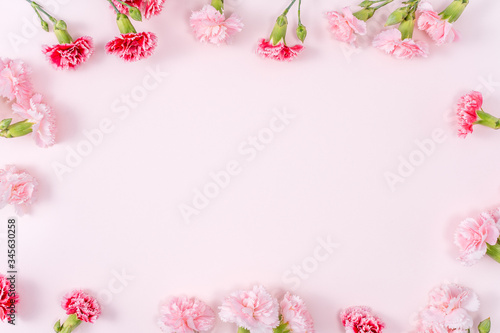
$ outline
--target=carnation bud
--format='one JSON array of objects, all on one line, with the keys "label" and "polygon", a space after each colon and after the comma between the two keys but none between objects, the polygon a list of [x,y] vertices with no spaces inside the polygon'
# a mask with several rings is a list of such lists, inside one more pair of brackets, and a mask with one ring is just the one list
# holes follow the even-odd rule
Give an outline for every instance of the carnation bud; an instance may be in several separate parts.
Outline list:
[{"label": "carnation bud", "polygon": [[12,122],[12,118],[7,118],[9,119],[5,119],[0,122],[0,130],[4,130],[8,128],[8,127],[11,123]]},{"label": "carnation bud", "polygon": [[47,32],[49,32],[49,26],[47,22],[43,20],[41,20],[41,23],[42,29],[46,31]]},{"label": "carnation bud", "polygon": [[490,318],[488,318],[480,323],[478,327],[479,333],[489,333],[491,329],[491,322]]},{"label": "carnation bud", "polygon": [[307,30],[305,26],[301,24],[299,24],[299,26],[297,28],[296,33],[299,40],[301,40],[301,42],[305,42],[304,41],[307,35]]},{"label": "carnation bud", "polygon": [[142,16],[141,12],[137,7],[129,6],[129,13],[130,17],[136,21],[142,21]]},{"label": "carnation bud", "polygon": [[408,15],[404,21],[400,24],[399,29],[401,33],[401,39],[403,40],[407,39],[412,38],[413,34],[414,26],[414,20],[412,16],[413,15]]},{"label": "carnation bud", "polygon": [[454,0],[444,11],[440,13],[441,17],[451,23],[455,22],[461,15],[465,9],[469,2],[469,0]]},{"label": "carnation bud", "polygon": [[276,23],[274,27],[270,37],[270,41],[273,45],[277,45],[280,41],[285,41],[285,39],[287,28],[288,23],[286,15],[282,15],[277,18]]},{"label": "carnation bud", "polygon": [[136,33],[136,31],[134,27],[127,16],[127,15],[120,13],[118,13],[116,19],[119,30],[121,34]]},{"label": "carnation bud", "polygon": [[408,8],[406,7],[400,7],[391,13],[388,18],[385,25],[388,26],[394,25],[403,22],[408,15]]},{"label": "carnation bud", "polygon": [[373,16],[375,12],[375,9],[373,8],[365,8],[361,10],[352,14],[360,20],[365,21],[365,22]]},{"label": "carnation bud", "polygon": [[224,9],[224,5],[223,0],[212,0],[211,3],[212,6],[222,14],[223,14]]}]

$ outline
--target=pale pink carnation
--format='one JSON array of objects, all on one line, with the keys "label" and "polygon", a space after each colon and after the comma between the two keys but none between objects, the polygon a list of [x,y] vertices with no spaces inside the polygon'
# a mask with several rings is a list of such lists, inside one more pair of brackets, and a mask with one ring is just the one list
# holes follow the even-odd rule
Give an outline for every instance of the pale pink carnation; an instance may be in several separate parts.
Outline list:
[{"label": "pale pink carnation", "polygon": [[257,53],[262,57],[280,61],[290,61],[296,58],[304,48],[302,45],[296,45],[289,48],[284,42],[280,42],[274,46],[270,41],[266,41],[266,40],[262,38],[257,49]]},{"label": "pale pink carnation", "polygon": [[23,107],[22,105],[14,104],[13,107],[14,114],[18,115],[32,123],[33,123],[32,128],[35,141],[38,146],[45,148],[51,146],[55,143],[55,134],[56,128],[55,121],[55,117],[50,107],[43,103],[42,102],[42,96],[39,94],[35,94],[30,100],[29,107]]},{"label": "pale pink carnation", "polygon": [[238,16],[234,14],[227,18],[211,5],[206,5],[199,11],[193,12],[190,18],[190,24],[197,39],[198,39],[202,42],[209,42],[218,45],[227,41],[234,34],[241,31],[243,27],[243,24]]},{"label": "pale pink carnation", "polygon": [[7,204],[12,204],[19,215],[23,215],[27,210],[28,206],[32,204],[38,184],[35,178],[26,172],[18,169],[14,166],[10,165],[3,170],[0,169],[0,208],[3,208]]},{"label": "pale pink carnation", "polygon": [[299,296],[293,295],[287,292],[284,297],[280,304],[281,319],[282,323],[287,323],[287,328],[290,333],[315,333],[314,324],[311,316],[303,300]]},{"label": "pale pink carnation", "polygon": [[360,20],[353,15],[348,6],[342,9],[342,13],[335,11],[328,12],[326,13],[330,26],[330,30],[333,34],[336,39],[343,42],[350,43],[354,43],[356,39],[356,35],[365,35],[367,30],[366,29],[366,22]]},{"label": "pale pink carnation", "polygon": [[77,39],[73,42],[68,44],[58,44],[51,46],[44,46],[42,50],[47,57],[48,61],[52,63],[56,69],[75,69],[82,64],[87,61],[94,51],[93,41],[91,37],[85,36]]},{"label": "pale pink carnation", "polygon": [[497,225],[498,220],[491,213],[483,213],[478,219],[468,218],[461,222],[455,234],[455,243],[460,249],[461,254],[459,258],[464,264],[471,265],[475,263],[485,255],[487,251],[487,244],[494,245],[496,244],[500,235],[500,231]]},{"label": "pale pink carnation", "polygon": [[219,316],[222,321],[233,323],[248,330],[252,333],[273,333],[273,329],[279,325],[279,310],[278,301],[267,292],[263,286],[255,286],[251,291],[241,291],[235,292],[225,299],[219,309]]},{"label": "pale pink carnation", "polygon": [[93,323],[98,319],[101,313],[101,308],[97,300],[88,294],[81,290],[75,290],[65,295],[62,301],[61,305],[68,315],[75,314],[79,320],[86,322]]},{"label": "pale pink carnation", "polygon": [[364,306],[355,306],[346,309],[340,313],[340,318],[342,323],[346,330],[346,333],[378,333],[382,332],[385,326],[383,322],[377,317],[372,314],[371,308]]},{"label": "pale pink carnation", "polygon": [[126,61],[132,62],[144,59],[152,55],[157,45],[157,38],[155,34],[150,32],[141,32],[139,33],[134,33],[122,34],[106,44],[105,49],[108,54],[114,54]]},{"label": "pale pink carnation", "polygon": [[169,300],[165,305],[161,307],[160,313],[161,315],[159,325],[163,332],[172,333],[186,333],[207,332],[212,330],[215,324],[215,313],[210,307],[203,302],[195,298],[190,298],[183,296],[185,297],[175,297]]},{"label": "pale pink carnation", "polygon": [[432,39],[437,45],[441,45],[446,43],[450,43],[459,39],[458,33],[453,29],[452,24],[447,21],[442,19],[438,13],[434,11],[432,6],[429,2],[425,1],[419,4],[418,12],[420,15],[417,22],[418,29],[425,31]]},{"label": "pale pink carnation", "polygon": [[421,325],[431,327],[435,329],[441,328],[449,330],[457,330],[457,332],[464,332],[473,327],[473,320],[469,312],[476,312],[479,308],[479,301],[477,295],[471,290],[456,284],[446,283],[432,290],[429,294],[429,302],[427,307],[420,312]]},{"label": "pale pink carnation", "polygon": [[382,32],[375,37],[373,41],[373,46],[397,58],[402,59],[410,59],[417,56],[427,57],[428,53],[428,47],[426,43],[419,41],[415,41],[412,39],[408,38],[404,40],[401,40],[401,33],[397,28],[393,28]]},{"label": "pale pink carnation", "polygon": [[14,304],[17,304],[19,300],[17,293],[14,295],[11,294],[10,283],[6,276],[0,274],[0,321],[4,321],[10,319],[8,315],[11,311],[10,307]]},{"label": "pale pink carnation", "polygon": [[0,59],[0,95],[10,101],[14,101],[19,104],[23,105],[27,105],[32,94],[32,87],[29,76],[31,72],[28,66],[24,64],[22,60]]},{"label": "pale pink carnation", "polygon": [[476,111],[481,110],[483,102],[483,97],[481,93],[476,91],[473,91],[461,97],[457,106],[457,119],[459,127],[458,132],[459,137],[465,137],[469,134],[473,132],[473,128],[474,122],[478,121],[478,116]]}]

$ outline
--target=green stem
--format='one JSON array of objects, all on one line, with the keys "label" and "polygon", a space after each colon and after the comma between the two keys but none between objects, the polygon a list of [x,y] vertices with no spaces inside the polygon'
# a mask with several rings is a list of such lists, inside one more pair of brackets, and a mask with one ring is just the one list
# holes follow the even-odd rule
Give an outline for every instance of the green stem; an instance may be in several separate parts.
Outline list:
[{"label": "green stem", "polygon": [[57,21],[57,19],[55,18],[46,11],[45,11],[43,7],[34,1],[30,0],[26,0],[34,9],[35,11],[42,21],[44,21],[43,20],[38,12],[39,11],[43,13],[45,15],[54,23],[58,22]]},{"label": "green stem", "polygon": [[292,0],[290,4],[285,10],[282,15],[285,16],[287,15],[290,9],[296,1],[297,0]]},{"label": "green stem", "polygon": [[373,8],[375,10],[377,10],[381,8],[394,1],[395,0],[385,0],[383,3]]},{"label": "green stem", "polygon": [[493,129],[500,129],[500,119],[494,116],[493,116],[486,112],[482,109],[476,111],[477,114],[479,118],[480,119],[473,124],[477,124],[489,127]]},{"label": "green stem", "polygon": [[112,6],[118,15],[120,12],[116,6],[113,2],[114,1],[108,0],[107,0]]},{"label": "green stem", "polygon": [[299,0],[298,9],[298,24],[299,26],[302,25],[301,20],[301,4],[302,0]]}]

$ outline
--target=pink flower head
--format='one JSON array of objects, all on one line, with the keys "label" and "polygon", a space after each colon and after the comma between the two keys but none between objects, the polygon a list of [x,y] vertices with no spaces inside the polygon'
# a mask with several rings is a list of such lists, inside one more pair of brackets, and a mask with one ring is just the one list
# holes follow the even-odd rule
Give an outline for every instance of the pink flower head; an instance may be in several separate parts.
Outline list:
[{"label": "pink flower head", "polygon": [[211,5],[206,5],[199,11],[193,12],[190,18],[190,24],[197,39],[198,39],[202,42],[209,42],[218,45],[227,41],[230,36],[242,30],[243,26],[240,18],[233,14],[228,19],[221,13]]},{"label": "pink flower head", "polygon": [[14,206],[17,213],[21,215],[25,213],[28,207],[33,201],[38,184],[35,178],[29,174],[23,171],[18,169],[14,166],[8,165],[5,170],[0,170],[0,208],[3,208],[6,204],[10,204]]},{"label": "pink flower head", "polygon": [[242,327],[248,330],[252,333],[273,333],[273,329],[279,325],[279,310],[278,301],[267,292],[263,286],[255,286],[251,291],[241,291],[235,292],[225,299],[220,307],[219,317],[225,322],[236,323],[238,327]]},{"label": "pink flower head", "polygon": [[447,21],[442,19],[438,13],[434,11],[432,6],[428,1],[424,1],[419,4],[418,12],[420,15],[417,22],[418,29],[425,31],[432,39],[437,45],[441,45],[446,43],[450,43],[459,39],[458,33],[453,29],[452,24]]},{"label": "pink flower head", "polygon": [[289,48],[284,42],[280,42],[274,46],[270,41],[266,41],[265,39],[261,39],[257,51],[258,54],[265,58],[267,58],[282,61],[290,61],[297,57],[304,47],[301,45],[296,45]]},{"label": "pink flower head", "polygon": [[306,307],[305,303],[299,296],[293,295],[287,292],[284,297],[280,304],[281,318],[282,322],[287,324],[287,328],[290,333],[315,333],[314,324],[311,316]]},{"label": "pink flower head", "polygon": [[[128,15],[129,12],[128,7],[115,0],[112,0],[113,3],[120,12],[120,13]],[[123,2],[133,7],[135,7],[139,9],[141,8],[144,0],[123,0]],[[113,8],[112,6],[109,7]]]},{"label": "pink flower head", "polygon": [[160,14],[163,8],[165,0],[150,0],[146,2],[144,10],[146,20],[152,17]]},{"label": "pink flower head", "polygon": [[383,322],[377,317],[372,314],[371,308],[363,306],[357,306],[348,308],[341,312],[340,317],[342,323],[346,330],[346,333],[378,333],[382,332],[385,326]]},{"label": "pink flower head", "polygon": [[94,51],[93,42],[92,37],[85,36],[77,39],[73,42],[69,44],[58,44],[51,46],[44,46],[42,51],[46,55],[48,60],[58,69],[74,69],[87,61]]},{"label": "pink flower head", "polygon": [[125,60],[131,62],[141,60],[152,55],[157,44],[157,38],[155,34],[150,32],[141,32],[139,33],[132,33],[122,34],[106,44],[106,52],[109,54],[114,54]]},{"label": "pink flower head", "polygon": [[327,12],[326,14],[330,25],[330,30],[333,34],[335,38],[340,41],[353,44],[356,39],[356,35],[365,35],[367,30],[366,29],[366,22],[360,20],[353,15],[348,6],[342,9],[342,14],[336,11]]},{"label": "pink flower head", "polygon": [[460,223],[455,235],[455,243],[460,249],[461,254],[459,258],[464,264],[471,265],[475,263],[485,255],[487,251],[487,244],[494,245],[496,244],[500,235],[500,231],[496,223],[499,221],[491,214],[487,213],[483,213],[478,219],[468,218]]},{"label": "pink flower head", "polygon": [[469,134],[473,132],[473,124],[478,120],[478,116],[476,111],[481,110],[483,102],[483,97],[481,93],[476,91],[473,91],[461,97],[457,106],[457,115],[458,123],[459,127],[458,132],[459,137],[465,137]]},{"label": "pink flower head", "polygon": [[212,330],[215,324],[215,313],[210,307],[203,302],[195,298],[180,297],[176,297],[169,300],[160,310],[161,315],[159,324],[163,332],[172,333],[186,333],[207,332]]},{"label": "pink flower head", "polygon": [[27,105],[32,94],[32,86],[29,77],[31,70],[21,60],[0,59],[0,95],[6,98],[10,101],[14,101],[19,104]]},{"label": "pink flower head", "polygon": [[14,104],[13,109],[14,113],[28,120],[33,123],[32,128],[35,141],[38,146],[45,148],[51,146],[55,143],[55,132],[56,128],[55,121],[55,117],[50,107],[43,103],[42,102],[42,96],[39,94],[35,94],[30,100],[29,107],[23,107],[22,105]]},{"label": "pink flower head", "polygon": [[428,48],[426,43],[420,41],[416,42],[412,39],[408,38],[404,40],[401,40],[401,33],[397,28],[393,28],[382,32],[375,37],[373,42],[373,46],[397,58],[402,59],[410,59],[417,56],[427,57],[428,53]]},{"label": "pink flower head", "polygon": [[440,327],[446,329],[443,331],[450,330],[465,331],[469,329],[473,326],[473,320],[469,313],[479,310],[479,301],[477,295],[471,290],[456,284],[446,283],[432,290],[429,294],[429,301],[428,305],[420,314],[420,319],[423,326],[433,327],[436,331]]},{"label": "pink flower head", "polygon": [[101,313],[101,308],[99,304],[96,299],[81,290],[75,290],[65,295],[62,301],[61,305],[68,315],[75,314],[79,320],[86,322],[93,323],[97,320]]},{"label": "pink flower head", "polygon": [[0,320],[4,322],[10,312],[13,311],[9,308],[13,305],[18,303],[19,299],[17,294],[13,295],[10,289],[10,282],[5,275],[0,274]]}]

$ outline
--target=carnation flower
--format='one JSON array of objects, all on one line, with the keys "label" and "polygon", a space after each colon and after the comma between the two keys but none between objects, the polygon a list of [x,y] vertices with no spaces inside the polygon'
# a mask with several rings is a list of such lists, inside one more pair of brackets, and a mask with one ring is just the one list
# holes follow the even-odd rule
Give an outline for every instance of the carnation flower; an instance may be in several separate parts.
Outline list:
[{"label": "carnation flower", "polygon": [[209,42],[213,44],[219,45],[224,42],[226,42],[230,36],[242,30],[243,26],[240,18],[234,14],[226,19],[224,15],[211,5],[206,5],[199,11],[193,12],[190,18],[190,24],[197,39],[198,39],[202,42]]},{"label": "carnation flower", "polygon": [[378,333],[382,332],[385,326],[383,322],[377,317],[372,314],[371,308],[363,306],[356,306],[345,309],[341,312],[340,317],[342,323],[346,330],[346,333]]},{"label": "carnation flower", "polygon": [[293,295],[287,292],[284,297],[280,304],[281,322],[285,325],[288,332],[293,333],[315,333],[314,324],[311,316],[306,307],[305,303],[299,296]]},{"label": "carnation flower", "polygon": [[74,290],[64,296],[61,305],[68,315],[75,314],[78,319],[84,322],[94,323],[99,317],[101,313],[101,308],[97,300],[88,294],[81,290]]},{"label": "carnation flower", "polygon": [[[159,15],[163,8],[165,0],[123,0],[123,2],[133,7],[135,7],[144,12],[144,18],[149,19],[153,16]],[[116,0],[112,0],[114,4],[120,13],[127,15],[129,14],[129,10],[127,6],[121,3]]]},{"label": "carnation flower", "polygon": [[[112,0],[113,3],[120,13],[127,15],[129,14],[129,10],[127,6],[123,4],[116,0]],[[135,7],[139,9],[141,8],[144,1],[145,0],[123,0],[123,2],[133,7]],[[113,9],[114,9],[112,5],[111,7]]]},{"label": "carnation flower", "polygon": [[160,313],[161,315],[159,325],[163,332],[172,333],[186,333],[207,332],[212,330],[215,324],[215,313],[210,307],[203,302],[195,298],[180,297],[176,297],[171,299],[161,308]]},{"label": "carnation flower", "polygon": [[420,3],[417,11],[420,15],[417,22],[418,29],[425,31],[432,39],[437,45],[441,45],[446,43],[450,43],[459,39],[458,33],[454,30],[451,23],[446,20],[442,19],[438,13],[434,11],[432,6],[429,2],[425,1]]},{"label": "carnation flower", "polygon": [[155,34],[150,32],[142,32],[138,33],[132,33],[122,34],[106,44],[106,52],[109,54],[114,54],[126,61],[130,61],[131,62],[141,60],[152,55],[157,45],[157,38]]},{"label": "carnation flower", "polygon": [[402,59],[410,59],[417,56],[427,57],[428,53],[428,48],[426,43],[422,42],[417,42],[410,38],[407,38],[403,40],[401,38],[401,33],[397,28],[393,28],[382,32],[375,37],[373,42],[373,46],[397,58]]},{"label": "carnation flower", "polygon": [[93,53],[94,50],[92,37],[85,36],[77,39],[74,42],[66,44],[59,44],[51,46],[43,46],[43,53],[46,54],[48,60],[58,69],[74,69],[86,62]]},{"label": "carnation flower", "polygon": [[31,70],[21,60],[0,59],[0,96],[4,97],[10,101],[14,101],[19,104],[23,105],[27,105],[32,94],[32,86],[29,77]]},{"label": "carnation flower", "polygon": [[2,322],[6,320],[10,312],[10,308],[12,304],[17,304],[19,300],[17,294],[13,295],[10,290],[10,283],[6,276],[0,274],[0,319]]},{"label": "carnation flower", "polygon": [[475,263],[487,253],[488,248],[488,244],[493,246],[497,244],[498,239],[500,235],[500,231],[497,224],[499,220],[495,214],[496,212],[482,213],[478,219],[468,218],[461,222],[455,234],[455,244],[459,247],[461,254],[458,259],[467,265],[471,265]]},{"label": "carnation flower", "polygon": [[335,11],[327,12],[328,21],[330,25],[330,30],[333,34],[336,39],[340,41],[352,44],[356,41],[356,35],[366,35],[366,22],[354,17],[349,7],[345,7],[342,11],[342,13]]},{"label": "carnation flower", "polygon": [[473,91],[461,97],[457,106],[457,115],[459,127],[458,132],[459,137],[465,137],[469,134],[473,132],[473,125],[478,119],[477,111],[481,109],[483,102],[483,98],[481,92]]},{"label": "carnation flower", "polygon": [[252,333],[272,333],[274,328],[279,325],[279,308],[277,300],[266,291],[263,286],[254,286],[252,290],[248,291],[241,291],[235,292],[225,299],[220,307],[219,317],[225,322],[235,323],[240,327],[247,329]]},{"label": "carnation flower", "polygon": [[473,325],[473,320],[469,313],[479,310],[479,301],[477,296],[472,290],[456,284],[446,283],[432,290],[429,294],[429,302],[426,308],[420,312],[420,324],[425,327],[432,327],[436,330],[441,327],[447,330],[456,330],[460,332],[470,329]]},{"label": "carnation flower", "polygon": [[144,12],[145,12],[145,18],[148,19],[152,17],[160,14],[163,8],[165,0],[148,0],[150,1],[146,1]]},{"label": "carnation flower", "polygon": [[24,107],[21,105],[14,104],[13,109],[14,113],[28,120],[32,124],[32,131],[37,145],[44,148],[51,146],[55,143],[55,132],[56,128],[55,121],[55,117],[50,107],[43,103],[42,102],[42,96],[39,94],[35,94],[30,100],[29,107]]},{"label": "carnation flower", "polygon": [[3,208],[7,204],[13,205],[17,214],[22,215],[26,212],[28,207],[33,201],[38,184],[35,178],[26,172],[20,170],[14,166],[10,165],[4,170],[0,170],[0,208]]},{"label": "carnation flower", "polygon": [[297,57],[304,48],[302,45],[296,45],[289,48],[284,42],[280,42],[274,46],[270,41],[266,41],[265,39],[261,39],[257,51],[257,53],[263,57],[266,58],[282,61],[290,61]]}]

